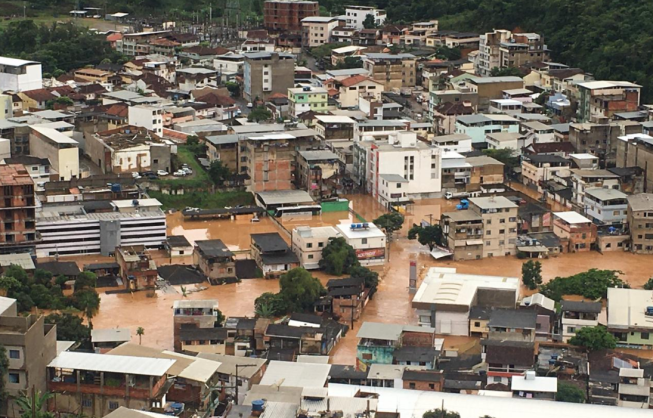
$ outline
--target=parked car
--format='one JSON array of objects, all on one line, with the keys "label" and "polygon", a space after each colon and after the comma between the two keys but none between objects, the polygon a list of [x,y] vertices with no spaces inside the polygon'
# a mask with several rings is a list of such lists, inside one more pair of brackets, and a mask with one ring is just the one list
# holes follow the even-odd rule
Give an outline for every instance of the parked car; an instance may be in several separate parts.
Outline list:
[{"label": "parked car", "polygon": [[155,173],[159,176],[166,176],[170,174],[167,171],[163,170],[157,170],[157,173]]},{"label": "parked car", "polygon": [[187,167],[184,167],[180,170],[183,171],[188,175],[189,175],[193,174],[193,170]]},{"label": "parked car", "polygon": [[185,171],[182,170],[178,170],[173,173],[173,176],[182,177],[187,175]]},{"label": "parked car", "polygon": [[254,103],[249,102],[248,104],[247,102],[247,107],[250,108],[250,109],[254,107],[253,104]]}]

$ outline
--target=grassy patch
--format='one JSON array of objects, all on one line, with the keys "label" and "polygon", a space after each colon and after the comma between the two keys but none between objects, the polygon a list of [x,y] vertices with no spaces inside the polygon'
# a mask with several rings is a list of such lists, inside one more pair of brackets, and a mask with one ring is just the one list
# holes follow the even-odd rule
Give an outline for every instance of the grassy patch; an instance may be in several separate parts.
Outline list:
[{"label": "grassy patch", "polygon": [[179,145],[177,148],[177,153],[176,160],[179,167],[185,163],[193,170],[193,175],[188,177],[176,177],[172,176],[172,172],[167,178],[163,178],[157,181],[163,186],[168,186],[175,189],[184,188],[201,188],[203,189],[210,188],[212,184],[208,174],[195,158],[194,154],[190,151],[188,147],[184,145]]},{"label": "grassy patch", "polygon": [[150,197],[158,199],[162,204],[164,210],[173,209],[181,210],[187,207],[210,208],[218,208],[231,207],[239,205],[252,205],[254,202],[253,193],[242,191],[217,192],[214,194],[203,192],[191,192],[179,195],[164,194],[157,191],[149,191]]}]

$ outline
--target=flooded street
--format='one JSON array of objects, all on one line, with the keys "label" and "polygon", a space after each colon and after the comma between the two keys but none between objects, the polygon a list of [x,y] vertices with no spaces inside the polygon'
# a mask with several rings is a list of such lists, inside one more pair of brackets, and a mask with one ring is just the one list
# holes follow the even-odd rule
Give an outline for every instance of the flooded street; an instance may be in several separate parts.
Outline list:
[{"label": "flooded street", "polygon": [[[456,262],[447,260],[436,261],[428,253],[427,248],[407,239],[407,232],[411,225],[423,221],[438,220],[442,212],[453,211],[457,202],[443,199],[429,199],[417,202],[407,214],[403,229],[396,234],[394,242],[390,245],[389,262],[382,268],[378,268],[381,278],[378,292],[368,304],[361,319],[354,324],[354,329],[332,350],[332,363],[354,364],[357,340],[355,336],[362,322],[367,321],[415,324],[417,319],[411,305],[412,295],[408,288],[409,262],[416,259],[420,277],[432,266],[456,267],[459,272],[520,277],[523,260],[511,257]],[[132,341],[137,342],[136,327],[144,327],[143,345],[172,349],[172,304],[183,297],[178,287],[176,294],[159,292],[155,298],[147,298],[144,292],[132,294],[106,294],[107,289],[101,289],[101,308],[93,323],[95,328],[127,327],[132,330]],[[589,252],[563,255],[542,261],[544,281],[560,276],[567,276],[593,268],[622,270],[622,278],[634,287],[641,287],[653,274],[653,256],[643,256],[620,252],[599,253]],[[238,256],[243,258],[250,245],[250,233],[279,232],[280,228],[268,217],[261,218],[260,222],[251,223],[251,218],[243,216],[237,219],[185,221],[179,212],[168,216],[168,235],[183,235],[191,242],[206,239],[221,239],[232,251],[244,251]],[[252,316],[254,312],[254,300],[263,292],[278,292],[278,280],[253,279],[236,284],[217,286],[204,285],[209,289],[188,294],[188,299],[217,299],[221,310],[227,316]],[[355,216],[349,212],[331,212],[307,219],[282,220],[282,225],[289,230],[300,225],[322,226],[339,224],[341,220],[351,221]],[[369,222],[386,212],[370,195],[351,196],[353,210]],[[74,260],[81,266],[92,262],[112,261],[112,258],[93,256],[60,257],[61,260]],[[457,346],[472,339],[457,337],[446,337],[445,348]],[[152,255],[157,264],[169,264],[170,260],[163,251],[153,251]],[[321,272],[313,272],[324,284],[330,278]],[[191,263],[190,257],[186,259],[173,259],[174,263]]]}]

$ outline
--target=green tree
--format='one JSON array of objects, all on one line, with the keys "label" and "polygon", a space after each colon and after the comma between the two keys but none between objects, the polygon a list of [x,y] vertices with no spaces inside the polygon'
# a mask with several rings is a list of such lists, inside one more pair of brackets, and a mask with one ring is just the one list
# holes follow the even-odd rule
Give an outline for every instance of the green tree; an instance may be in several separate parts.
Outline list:
[{"label": "green tree", "polygon": [[277,294],[269,292],[265,292],[258,297],[255,301],[255,313],[260,317],[269,318],[285,314],[288,310],[285,301],[280,294]]},{"label": "green tree", "polygon": [[538,286],[542,284],[542,265],[540,261],[529,260],[522,265],[522,281],[528,288],[532,290],[537,289]]},{"label": "green tree", "polygon": [[35,284],[39,284],[46,285],[46,286],[51,285],[52,281],[52,273],[48,271],[41,269],[36,269],[34,270],[33,277]]},{"label": "green tree", "polygon": [[240,86],[238,83],[234,82],[226,82],[225,85],[229,91],[231,95],[231,96],[236,97],[240,96]]},{"label": "green tree", "polygon": [[54,418],[55,414],[44,409],[47,405],[48,400],[54,396],[47,392],[43,393],[38,390],[34,392],[34,398],[30,397],[24,390],[21,394],[15,401],[18,406],[22,411],[21,418]]},{"label": "green tree", "polygon": [[609,333],[605,327],[601,326],[597,326],[593,327],[584,327],[577,331],[573,337],[568,342],[572,345],[583,347],[591,352],[606,349],[612,349],[616,347],[617,340],[613,335]]},{"label": "green tree", "polygon": [[444,246],[444,239],[442,229],[439,225],[435,225],[423,226],[414,224],[411,228],[408,233],[408,239],[412,240],[417,239],[420,244],[428,246],[430,251],[433,251],[436,245],[439,246]]},{"label": "green tree", "polygon": [[83,323],[83,319],[79,316],[68,313],[61,314],[51,314],[45,317],[45,323],[49,324],[53,324],[57,326],[57,340],[62,341],[74,341],[81,344],[84,347],[90,347],[90,338],[91,332],[90,328]]},{"label": "green tree", "polygon": [[559,381],[556,396],[556,401],[562,402],[577,403],[585,403],[585,394],[583,390],[576,386],[570,383],[567,383],[563,381]]},{"label": "green tree", "polygon": [[92,328],[92,318],[96,315],[99,310],[100,302],[100,298],[95,290],[84,289],[86,290],[77,291],[74,293],[73,298],[74,304],[76,308],[83,312],[87,319],[90,328]]},{"label": "green tree", "polygon": [[366,29],[374,29],[377,27],[374,16],[373,14],[367,14],[363,22],[363,27]]},{"label": "green tree", "polygon": [[653,290],[653,276],[652,278],[648,278],[650,279],[644,284],[643,289],[648,290]]},{"label": "green tree", "polygon": [[440,45],[436,50],[435,54],[437,58],[448,61],[453,61],[461,59],[461,52],[460,48],[456,47],[457,48],[451,48],[445,45]]},{"label": "green tree", "polygon": [[506,169],[511,170],[520,165],[520,161],[519,156],[515,154],[514,150],[507,148],[502,149],[489,149],[483,150],[483,154],[499,161],[504,164]]},{"label": "green tree", "polygon": [[8,372],[9,366],[9,362],[6,351],[5,347],[2,345],[0,345],[0,405],[3,403],[6,397],[5,388],[5,376]]},{"label": "green tree", "polygon": [[403,224],[404,220],[404,216],[397,212],[391,212],[382,215],[377,218],[373,222],[377,227],[383,230],[387,235],[391,235],[396,231],[400,230]]},{"label": "green tree", "polygon": [[206,145],[202,142],[198,136],[194,135],[189,135],[186,140],[186,146],[189,151],[196,156],[202,156],[206,154]]},{"label": "green tree", "polygon": [[64,96],[60,96],[54,100],[54,103],[57,104],[67,106],[73,106],[74,104],[73,100],[68,97]]},{"label": "green tree", "polygon": [[430,410],[424,413],[422,418],[460,418],[460,414],[458,413],[444,409],[437,408],[439,409]]},{"label": "green tree", "polygon": [[136,331],[137,335],[139,338],[139,344],[140,346],[142,341],[142,337],[145,333],[145,329],[144,328],[139,326]]},{"label": "green tree", "polygon": [[50,290],[45,285],[37,284],[31,287],[30,293],[30,297],[36,306],[42,309],[49,309],[56,308],[56,302],[52,296]]},{"label": "green tree", "polygon": [[507,67],[501,68],[495,67],[491,69],[490,74],[493,77],[514,76],[518,77],[522,77],[524,76],[518,68],[514,67]]},{"label": "green tree", "polygon": [[363,66],[363,62],[360,57],[361,56],[347,56],[342,61],[338,63],[337,68],[340,69],[347,69],[362,68]]},{"label": "green tree", "polygon": [[314,277],[305,269],[299,267],[291,270],[280,277],[280,291],[279,293],[286,303],[291,312],[301,312],[312,311],[314,304],[326,291],[319,280]]},{"label": "green tree", "polygon": [[374,290],[377,288],[379,281],[379,274],[373,271],[366,267],[359,265],[351,267],[349,274],[353,278],[362,278],[366,287]]},{"label": "green tree", "polygon": [[88,271],[84,271],[79,274],[75,280],[74,290],[76,292],[84,290],[95,289],[97,285],[97,275],[94,273]]},{"label": "green tree", "polygon": [[256,122],[267,121],[272,119],[272,113],[266,108],[262,106],[258,106],[249,113],[248,117],[248,121],[252,122]]},{"label": "green tree", "polygon": [[628,287],[627,283],[623,282],[618,276],[622,272],[614,270],[607,270],[589,269],[591,270],[567,277],[557,277],[541,286],[540,292],[546,296],[556,301],[560,301],[564,295],[580,295],[590,299],[595,300],[607,297],[607,289],[611,287]]},{"label": "green tree", "polygon": [[331,238],[322,251],[322,258],[319,262],[319,267],[329,274],[338,276],[350,273],[351,268],[359,265],[355,250],[349,245],[343,237]]},{"label": "green tree", "polygon": [[208,171],[209,176],[214,184],[217,186],[222,186],[226,180],[230,178],[232,172],[219,160],[212,161]]}]

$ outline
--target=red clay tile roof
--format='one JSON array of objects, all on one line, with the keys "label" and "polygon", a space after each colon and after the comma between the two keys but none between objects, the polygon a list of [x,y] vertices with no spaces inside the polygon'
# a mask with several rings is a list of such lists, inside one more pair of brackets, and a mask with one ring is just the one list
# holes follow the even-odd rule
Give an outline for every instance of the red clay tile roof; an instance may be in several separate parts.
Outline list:
[{"label": "red clay tile roof", "polygon": [[215,93],[211,93],[202,96],[200,100],[203,102],[217,106],[223,107],[227,107],[232,106],[236,103],[235,100],[228,96],[220,95]]},{"label": "red clay tile roof", "polygon": [[371,81],[377,84],[382,84],[364,75],[354,75],[356,76],[351,76],[340,81],[340,84],[345,87],[349,87],[360,83],[367,80]]},{"label": "red clay tile roof", "polygon": [[38,102],[43,102],[56,99],[56,97],[49,91],[45,89],[37,89],[33,90],[23,91],[22,93],[28,97]]},{"label": "red clay tile roof", "polygon": [[123,37],[122,33],[112,33],[106,37],[106,40],[109,42],[114,42],[122,39]]},{"label": "red clay tile roof", "polygon": [[226,48],[221,47],[211,48],[203,46],[198,45],[198,46],[189,47],[183,49],[183,52],[188,53],[196,54],[200,56],[217,55],[222,55],[231,51]]},{"label": "red clay tile roof", "polygon": [[335,96],[339,94],[339,90],[335,89],[329,89],[328,91],[328,95],[331,97]]},{"label": "red clay tile roof", "polygon": [[280,93],[274,93],[268,96],[268,100],[274,99],[287,98],[287,95]]}]

